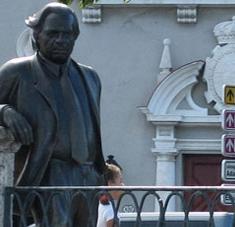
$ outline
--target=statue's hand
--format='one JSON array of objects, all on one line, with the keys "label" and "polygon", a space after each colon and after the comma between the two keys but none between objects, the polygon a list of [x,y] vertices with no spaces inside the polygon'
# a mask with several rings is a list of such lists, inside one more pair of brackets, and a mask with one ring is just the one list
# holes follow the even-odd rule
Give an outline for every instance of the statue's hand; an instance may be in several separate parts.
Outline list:
[{"label": "statue's hand", "polygon": [[3,113],[3,121],[6,126],[10,129],[16,141],[23,143],[21,144],[30,145],[33,141],[33,134],[31,125],[28,122],[24,117],[13,108],[11,107],[9,107],[5,109]]}]

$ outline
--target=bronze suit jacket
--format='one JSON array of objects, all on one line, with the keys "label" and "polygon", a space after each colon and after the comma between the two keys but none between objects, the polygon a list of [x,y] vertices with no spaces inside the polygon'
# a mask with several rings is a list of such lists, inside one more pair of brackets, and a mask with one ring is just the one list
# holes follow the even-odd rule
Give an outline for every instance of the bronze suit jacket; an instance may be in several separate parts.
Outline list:
[{"label": "bronze suit jacket", "polygon": [[[55,143],[57,124],[57,118],[55,109],[56,105],[51,97],[52,94],[50,85],[37,60],[37,55],[32,55],[34,56],[14,59],[4,64],[0,69],[0,104],[8,104],[12,106],[26,118],[33,128],[34,138],[34,142],[32,146],[22,146],[20,150],[16,153],[17,185],[40,185],[40,181],[41,181],[51,157]],[[87,93],[93,113],[95,124],[98,130],[97,134],[98,140],[96,147],[94,164],[99,174],[102,174],[105,167],[101,144],[100,131],[99,107],[101,86],[98,76],[94,70],[89,67],[79,64],[78,64],[72,60],[72,63],[81,74],[87,88]]]}]

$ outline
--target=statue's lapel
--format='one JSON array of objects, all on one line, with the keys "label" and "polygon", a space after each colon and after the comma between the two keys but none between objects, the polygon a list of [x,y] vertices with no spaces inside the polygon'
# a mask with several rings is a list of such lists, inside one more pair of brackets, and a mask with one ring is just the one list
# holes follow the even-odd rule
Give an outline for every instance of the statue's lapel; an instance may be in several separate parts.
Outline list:
[{"label": "statue's lapel", "polygon": [[96,123],[97,121],[99,125],[100,124],[99,111],[99,106],[98,108],[99,103],[97,103],[97,101],[96,97],[97,93],[93,91],[93,87],[91,87],[91,83],[85,75],[85,73],[83,69],[81,69],[83,68],[77,65],[77,67],[79,70],[82,78],[84,82],[84,84],[86,88],[88,96],[88,99],[91,105],[92,110],[96,119]]},{"label": "statue's lapel", "polygon": [[34,86],[38,91],[47,101],[53,110],[57,117],[56,104],[52,89],[50,82],[48,78],[43,71],[37,59],[36,55],[35,55],[32,62],[31,67],[33,72],[34,82]]}]

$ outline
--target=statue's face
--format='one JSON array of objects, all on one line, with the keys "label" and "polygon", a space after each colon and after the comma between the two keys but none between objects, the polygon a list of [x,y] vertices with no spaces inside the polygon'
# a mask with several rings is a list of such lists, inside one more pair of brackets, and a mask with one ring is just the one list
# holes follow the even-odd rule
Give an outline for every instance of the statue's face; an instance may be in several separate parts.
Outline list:
[{"label": "statue's face", "polygon": [[74,16],[67,14],[63,15],[52,13],[47,16],[42,26],[42,30],[39,33],[37,37],[37,41],[39,48],[40,53],[46,58],[51,61],[58,64],[62,64],[66,62],[70,55],[73,49],[76,37],[74,35],[73,28]]}]

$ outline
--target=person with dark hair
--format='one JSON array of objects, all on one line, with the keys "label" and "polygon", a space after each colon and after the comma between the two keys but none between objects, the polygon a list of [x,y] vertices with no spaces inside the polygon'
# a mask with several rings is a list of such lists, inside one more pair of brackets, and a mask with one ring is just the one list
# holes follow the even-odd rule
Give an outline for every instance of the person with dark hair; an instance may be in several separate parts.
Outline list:
[{"label": "person with dark hair", "polygon": [[[123,191],[117,190],[110,190],[110,192],[105,192],[100,195],[98,210],[98,215],[97,226],[95,227],[117,227],[118,225],[118,221],[114,219],[114,210],[112,205],[111,200],[116,201],[118,200],[122,192]],[[123,182],[122,171],[116,161],[114,162],[117,164],[106,164],[107,166],[106,170],[104,175],[107,187],[108,186],[123,186],[124,184]]]},{"label": "person with dark hair", "polygon": [[114,158],[114,155],[109,155],[107,156],[108,158],[106,161],[107,164],[112,164],[117,166],[121,169],[119,170],[122,170],[122,168]]},{"label": "person with dark hair", "polygon": [[[98,75],[92,68],[75,62],[70,56],[79,33],[79,28],[77,18],[73,10],[63,4],[54,2],[48,4],[41,10],[26,20],[26,24],[33,29],[33,35],[36,43],[37,51],[35,55],[11,60],[3,65],[0,69],[0,125],[9,128],[16,140],[22,144],[21,148],[16,154],[16,186],[94,186],[103,184],[102,176],[106,167],[102,152],[100,130],[100,122],[99,107],[101,87]],[[50,226],[57,227],[64,227],[68,225],[70,217],[67,198],[71,199],[72,195],[66,195],[65,198],[53,203],[48,213]],[[80,199],[75,206],[72,202],[72,219],[73,226],[80,227],[94,226],[96,220],[92,214],[90,203]],[[41,221],[40,214],[36,208],[34,213],[39,225]]]}]

